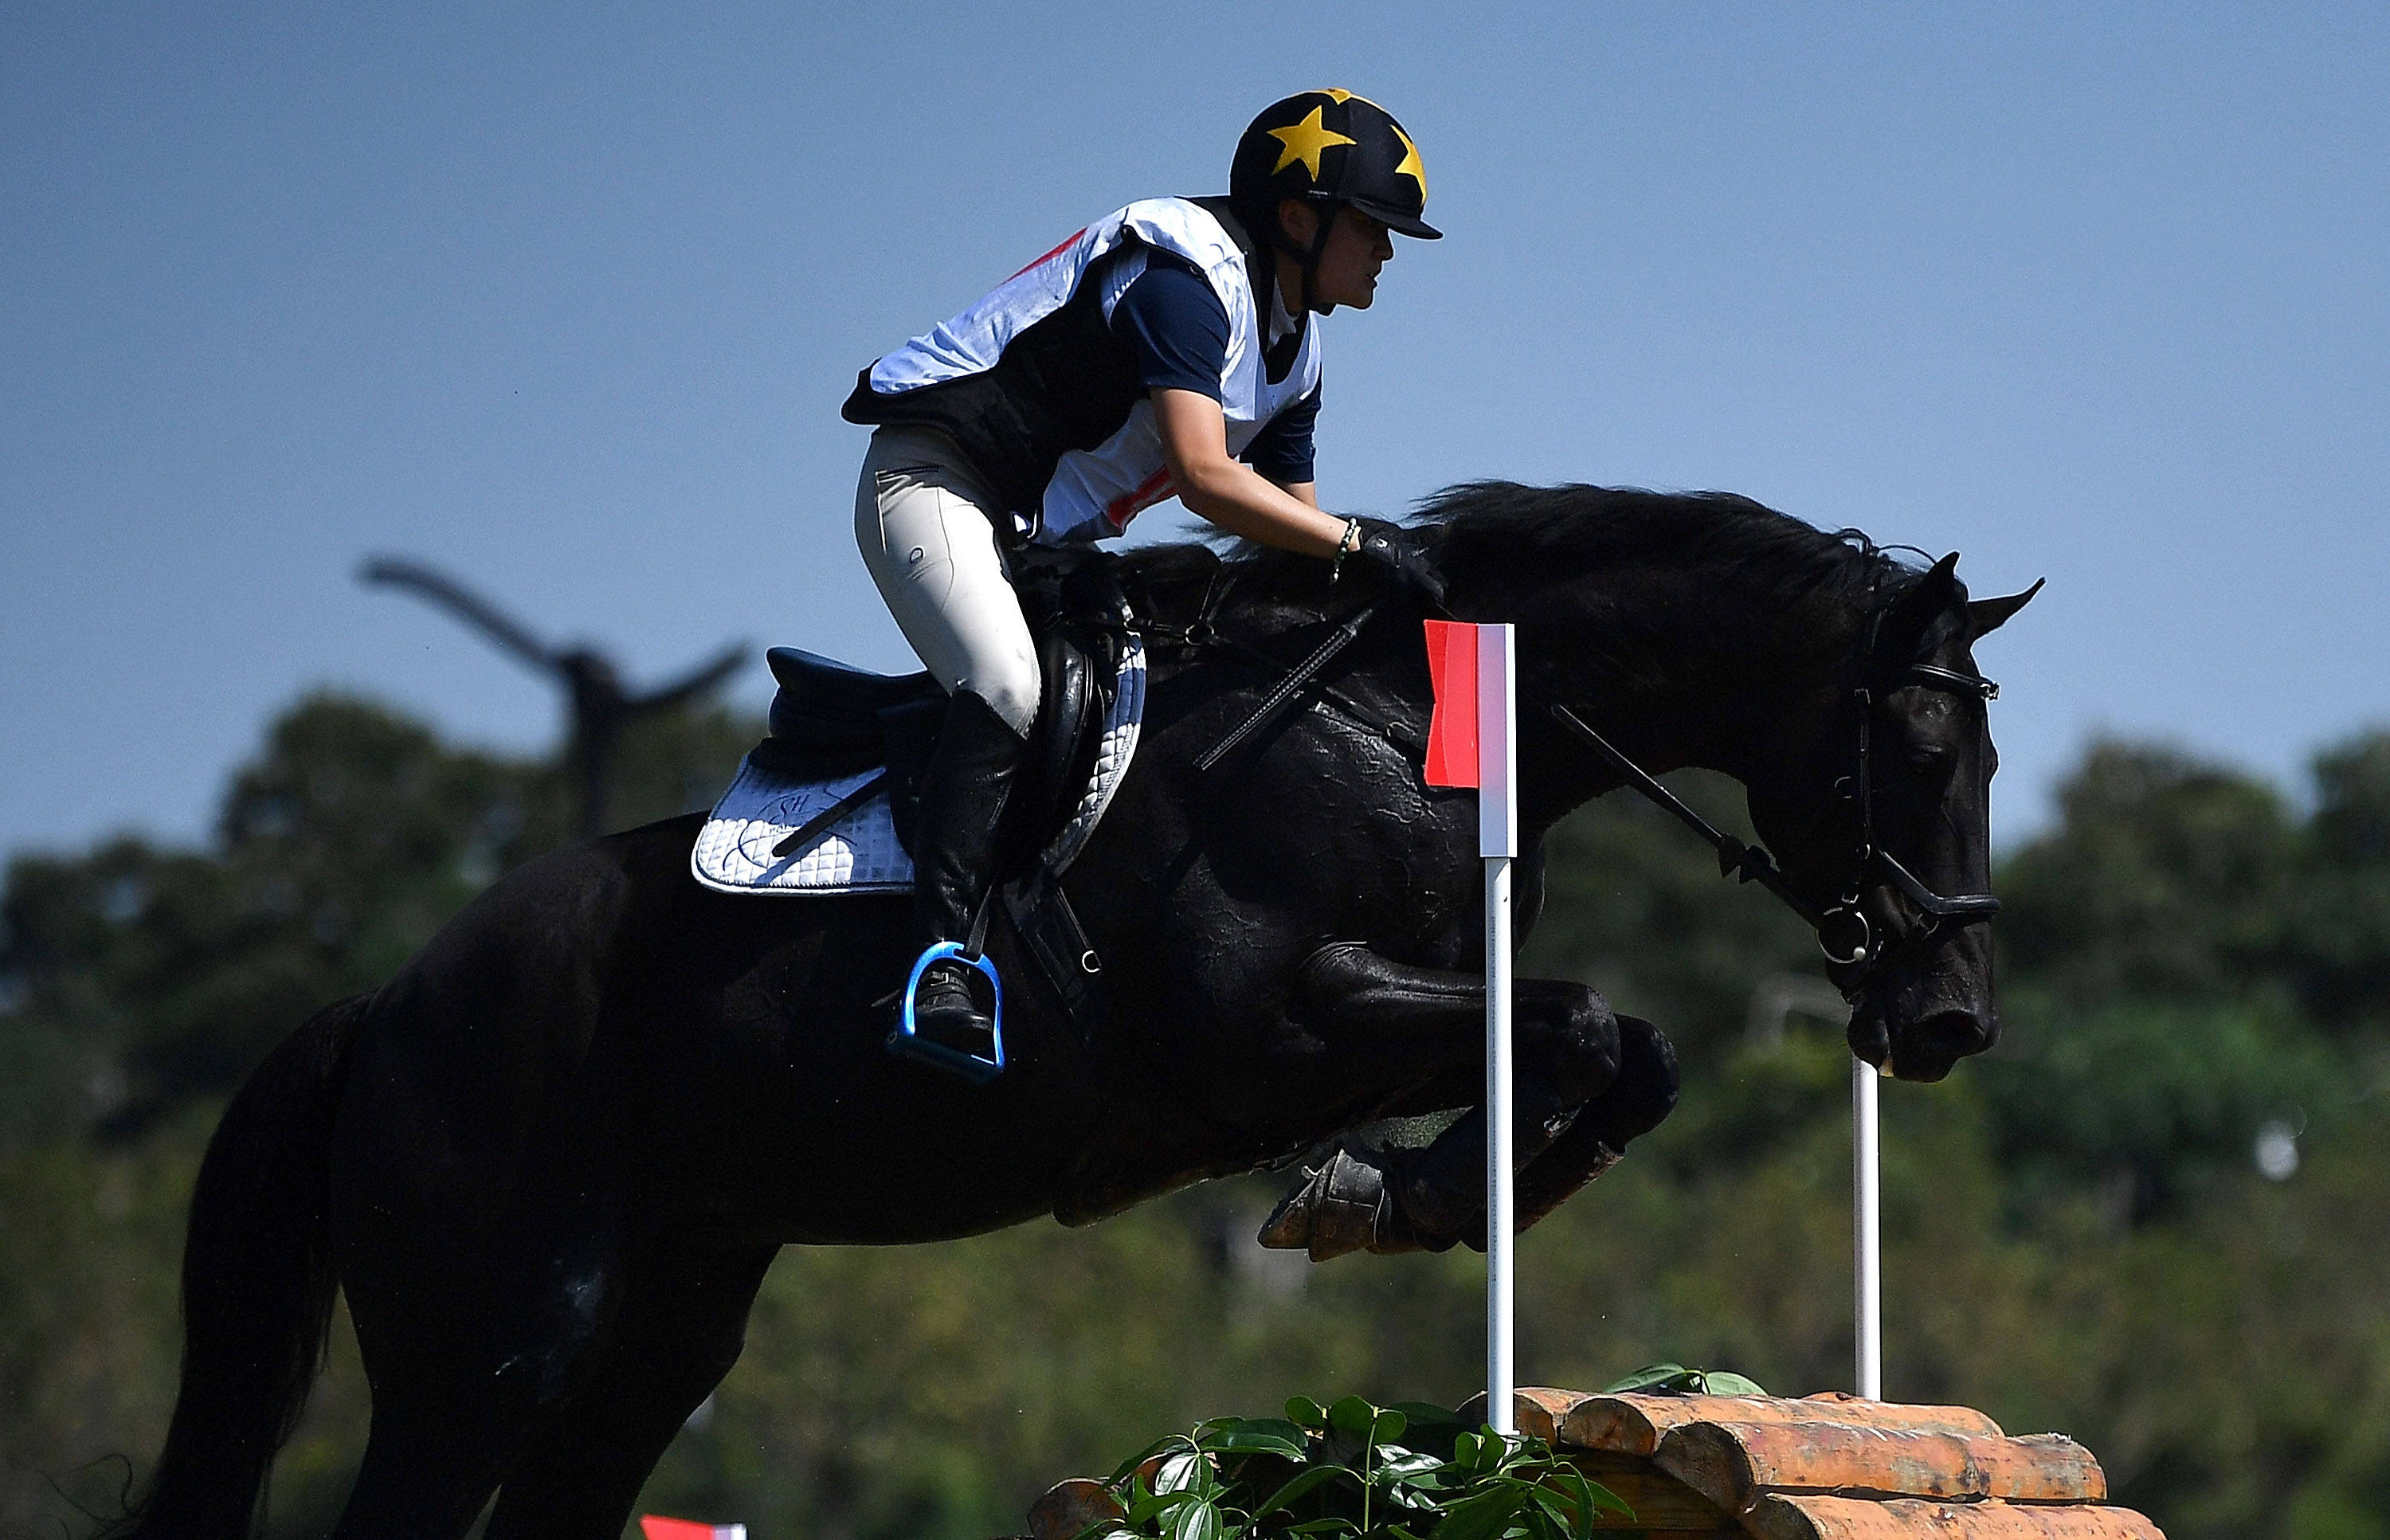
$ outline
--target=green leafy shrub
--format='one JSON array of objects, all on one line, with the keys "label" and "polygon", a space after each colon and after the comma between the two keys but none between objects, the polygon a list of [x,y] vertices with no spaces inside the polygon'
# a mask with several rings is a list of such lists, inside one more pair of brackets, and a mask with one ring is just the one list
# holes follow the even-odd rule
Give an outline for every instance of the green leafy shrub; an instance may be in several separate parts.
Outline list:
[{"label": "green leafy shrub", "polygon": [[1602,1394],[1637,1392],[1759,1397],[1768,1394],[1763,1387],[1747,1377],[1728,1371],[1688,1367],[1672,1362],[1649,1366],[1604,1386]]},{"label": "green leafy shrub", "polygon": [[1289,1402],[1285,1419],[1216,1418],[1152,1444],[1115,1470],[1110,1484],[1123,1503],[1122,1517],[1089,1526],[1084,1540],[1238,1540],[1249,1536],[1349,1537],[1353,1540],[1588,1540],[1599,1508],[1633,1517],[1625,1504],[1536,1440],[1469,1429],[1449,1410],[1421,1403],[1379,1407],[1356,1395],[1325,1406],[1302,1396]]}]

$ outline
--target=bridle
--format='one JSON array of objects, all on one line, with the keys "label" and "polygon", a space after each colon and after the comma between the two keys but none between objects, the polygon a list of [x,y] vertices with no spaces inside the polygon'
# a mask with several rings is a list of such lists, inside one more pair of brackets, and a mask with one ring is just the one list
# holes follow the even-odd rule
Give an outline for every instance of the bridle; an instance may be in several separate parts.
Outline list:
[{"label": "bridle", "polygon": [[[1676,796],[1565,704],[1549,707],[1555,721],[1587,742],[1632,788],[1700,834],[1718,853],[1720,875],[1762,885],[1809,925],[1828,963],[1852,970],[1838,986],[1846,998],[1855,1000],[1882,967],[1931,947],[1947,933],[1991,919],[2001,906],[1990,892],[1944,895],[1931,889],[1877,841],[1875,832],[1874,720],[1882,699],[1903,687],[1923,687],[1990,701],[1999,697],[1997,683],[1980,674],[1916,661],[1887,666],[1875,661],[1883,610],[1877,608],[1846,690],[1857,719],[1853,772],[1835,780],[1833,789],[1857,810],[1857,834],[1836,902],[1821,909],[1793,890],[1779,863],[1764,846],[1749,845],[1715,827]],[[1882,933],[1865,914],[1863,896],[1877,880],[1895,890],[1927,921],[1895,937]]]},{"label": "bridle", "polygon": [[[1872,742],[1879,699],[1904,687],[1923,687],[1989,702],[1998,698],[1999,687],[1987,676],[1915,661],[1888,669],[1873,663],[1873,629],[1871,625],[1867,668],[1850,692],[1859,718],[1855,775],[1836,782],[1836,789],[1856,805],[1860,828],[1848,879],[1838,898],[1814,927],[1821,951],[1831,964],[1857,969],[1845,988],[1846,996],[1855,996],[1874,971],[1897,958],[1932,947],[1948,932],[1989,920],[2000,911],[1999,900],[1989,892],[1944,895],[1926,885],[1876,839]],[[1861,902],[1870,879],[1882,879],[1928,920],[1894,939],[1878,934]]]}]

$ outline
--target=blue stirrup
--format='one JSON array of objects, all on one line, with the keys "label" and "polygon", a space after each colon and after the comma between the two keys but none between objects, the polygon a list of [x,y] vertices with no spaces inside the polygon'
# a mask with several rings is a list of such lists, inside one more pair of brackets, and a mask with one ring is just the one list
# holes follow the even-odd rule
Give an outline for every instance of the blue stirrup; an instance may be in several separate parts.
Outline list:
[{"label": "blue stirrup", "polygon": [[[939,942],[926,948],[914,964],[906,984],[896,1029],[888,1039],[889,1049],[961,1075],[973,1084],[983,1084],[993,1081],[1005,1068],[1001,982],[994,963],[983,955],[971,955],[961,943]],[[950,956],[976,969],[988,980],[994,995],[991,1023],[992,1057],[984,1058],[918,1036],[915,1017],[915,1000],[920,980],[932,963]]]}]

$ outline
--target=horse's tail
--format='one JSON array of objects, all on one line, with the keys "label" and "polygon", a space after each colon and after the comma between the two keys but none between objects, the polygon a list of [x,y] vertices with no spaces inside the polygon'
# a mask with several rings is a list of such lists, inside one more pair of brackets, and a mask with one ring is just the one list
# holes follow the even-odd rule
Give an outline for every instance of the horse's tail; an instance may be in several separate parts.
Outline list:
[{"label": "horse's tail", "polygon": [[329,1235],[330,1148],[350,1042],[370,996],[357,996],[323,1009],[276,1047],[235,1097],[210,1143],[196,1183],[181,1277],[185,1336],[179,1392],[165,1445],[148,1495],[113,1534],[124,1540],[237,1540],[251,1534],[252,1514],[273,1457],[298,1421],[316,1370],[337,1289]]}]

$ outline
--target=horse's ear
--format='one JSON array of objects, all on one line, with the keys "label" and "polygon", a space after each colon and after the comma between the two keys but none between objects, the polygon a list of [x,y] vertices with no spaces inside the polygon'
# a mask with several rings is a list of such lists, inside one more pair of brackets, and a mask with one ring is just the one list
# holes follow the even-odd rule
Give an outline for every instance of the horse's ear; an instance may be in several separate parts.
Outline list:
[{"label": "horse's ear", "polygon": [[2047,579],[2039,579],[2027,589],[2013,595],[1970,601],[1968,608],[1974,635],[1979,638],[1998,629],[2034,597],[2044,586]]},{"label": "horse's ear", "polygon": [[1955,571],[1960,554],[1954,551],[1938,561],[1886,611],[1876,634],[1876,658],[1882,661],[1904,663],[1917,656],[1928,628],[1948,611],[1959,591]]}]

